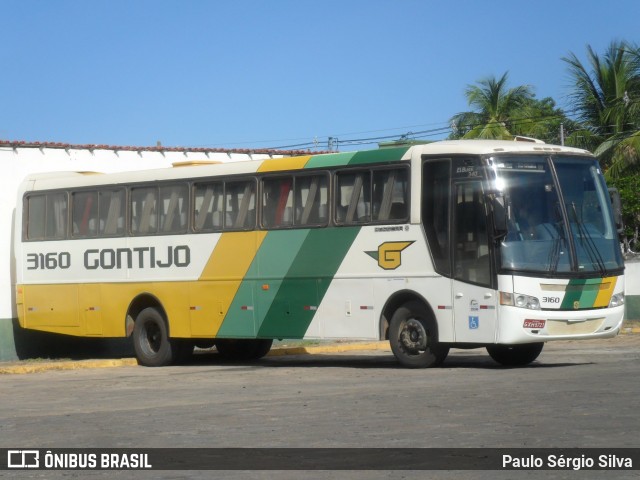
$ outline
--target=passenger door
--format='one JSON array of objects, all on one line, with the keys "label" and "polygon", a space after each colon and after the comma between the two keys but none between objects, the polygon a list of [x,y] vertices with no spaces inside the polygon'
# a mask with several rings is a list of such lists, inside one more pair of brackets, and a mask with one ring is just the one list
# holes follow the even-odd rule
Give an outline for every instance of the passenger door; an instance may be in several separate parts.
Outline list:
[{"label": "passenger door", "polygon": [[496,321],[496,295],[492,287],[491,248],[490,248],[487,219],[482,183],[480,179],[461,178],[455,180],[453,185],[452,230],[452,255],[453,259],[452,286],[455,333],[455,342],[484,343],[491,343],[495,341]]}]

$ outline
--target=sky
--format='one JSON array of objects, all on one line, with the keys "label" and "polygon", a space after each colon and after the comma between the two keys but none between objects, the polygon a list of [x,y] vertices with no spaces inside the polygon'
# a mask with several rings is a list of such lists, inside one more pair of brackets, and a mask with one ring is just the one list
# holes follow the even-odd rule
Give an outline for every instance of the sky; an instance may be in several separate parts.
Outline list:
[{"label": "sky", "polygon": [[532,85],[537,98],[552,97],[560,107],[569,109],[570,82],[564,57],[572,52],[585,62],[587,44],[602,55],[613,39],[640,44],[640,0],[538,0],[534,1],[504,0],[262,0],[0,0],[0,60],[4,68],[0,80],[0,140],[114,145],[225,148],[327,148],[331,136],[341,151],[376,147],[377,139],[395,140],[404,134],[430,140],[445,138],[452,115],[469,109],[464,93],[466,87],[488,77],[509,73],[509,86]]}]

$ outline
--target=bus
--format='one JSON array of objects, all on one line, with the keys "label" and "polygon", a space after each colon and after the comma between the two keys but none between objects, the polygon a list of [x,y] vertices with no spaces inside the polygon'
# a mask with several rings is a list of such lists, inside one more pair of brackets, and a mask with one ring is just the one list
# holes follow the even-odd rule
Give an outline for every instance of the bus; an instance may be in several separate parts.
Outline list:
[{"label": "bus", "polygon": [[29,175],[20,186],[15,217],[16,305],[21,328],[87,337],[131,337],[139,364],[158,367],[185,359],[197,347],[215,347],[221,356],[237,359],[259,359],[268,353],[275,339],[332,339],[387,340],[399,364],[410,368],[441,366],[451,348],[483,348],[501,365],[523,366],[537,359],[546,341],[614,337],[622,326],[624,307],[624,268],[610,196],[596,158],[587,151],[533,141],[458,140],[364,151],[310,155],[232,163],[202,163],[126,173],[53,172]]}]

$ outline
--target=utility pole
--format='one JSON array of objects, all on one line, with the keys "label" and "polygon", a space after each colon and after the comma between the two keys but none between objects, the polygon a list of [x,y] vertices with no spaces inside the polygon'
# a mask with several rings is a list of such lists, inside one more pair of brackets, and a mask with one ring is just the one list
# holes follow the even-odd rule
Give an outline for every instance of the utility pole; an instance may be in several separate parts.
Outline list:
[{"label": "utility pole", "polygon": [[560,143],[563,147],[565,143],[565,141],[564,125],[562,122],[560,125]]}]

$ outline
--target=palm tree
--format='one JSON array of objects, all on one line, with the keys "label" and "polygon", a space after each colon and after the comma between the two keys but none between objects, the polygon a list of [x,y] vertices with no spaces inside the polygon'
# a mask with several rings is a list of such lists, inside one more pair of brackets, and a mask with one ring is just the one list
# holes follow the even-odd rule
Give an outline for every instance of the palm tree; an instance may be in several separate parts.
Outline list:
[{"label": "palm tree", "polygon": [[617,178],[624,172],[640,166],[640,48],[621,41],[613,41],[602,58],[587,45],[587,67],[572,53],[563,59],[569,66],[569,70],[573,83],[573,90],[569,97],[575,104],[574,110],[583,127],[569,135],[567,143],[592,150],[599,157],[608,178]]},{"label": "palm tree", "polygon": [[498,79],[491,77],[480,80],[477,85],[468,85],[465,91],[468,105],[475,110],[456,114],[450,121],[454,129],[453,138],[509,139],[513,138],[512,130],[514,120],[525,118],[525,107],[534,97],[530,86],[525,85],[507,89],[508,72],[506,72]]}]

